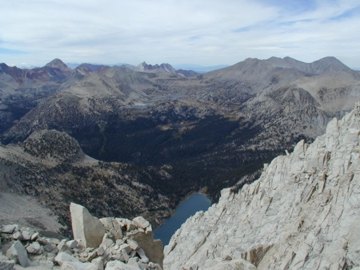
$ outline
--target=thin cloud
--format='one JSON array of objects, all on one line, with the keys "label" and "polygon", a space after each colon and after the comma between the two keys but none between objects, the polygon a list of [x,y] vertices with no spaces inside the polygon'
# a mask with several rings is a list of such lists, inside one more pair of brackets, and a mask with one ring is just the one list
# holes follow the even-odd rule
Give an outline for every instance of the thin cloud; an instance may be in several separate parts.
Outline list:
[{"label": "thin cloud", "polygon": [[356,34],[360,26],[359,13],[359,4],[354,0],[327,1],[323,0],[311,1],[259,0],[255,1],[235,0],[220,1],[212,0],[186,0],[182,1],[168,0],[149,1],[145,0],[124,1],[120,0],[36,0],[30,1],[22,0],[4,1],[0,13],[0,47],[7,49],[0,52],[1,61],[18,65],[24,62],[34,65],[41,65],[56,57],[68,62],[91,62],[108,64],[125,63],[136,64],[145,60],[151,63],[169,62],[173,64],[191,63],[204,65],[231,64],[249,57],[267,58],[271,56],[292,56],[304,61],[311,61],[327,55],[334,55],[350,66],[360,66],[360,37]]}]

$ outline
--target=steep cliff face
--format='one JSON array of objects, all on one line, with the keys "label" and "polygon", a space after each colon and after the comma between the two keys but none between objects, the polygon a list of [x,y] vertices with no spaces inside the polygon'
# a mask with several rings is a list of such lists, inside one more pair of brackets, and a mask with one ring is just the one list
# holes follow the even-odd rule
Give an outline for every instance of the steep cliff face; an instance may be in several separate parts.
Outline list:
[{"label": "steep cliff face", "polygon": [[349,269],[360,265],[360,172],[360,103],[341,120],[334,119],[328,124],[325,135],[318,137],[310,146],[300,141],[290,155],[276,157],[264,170],[259,179],[250,185],[245,185],[240,192],[236,193],[230,189],[223,190],[219,203],[214,205],[206,212],[199,212],[191,218],[177,231],[166,248],[164,265],[165,269]]}]

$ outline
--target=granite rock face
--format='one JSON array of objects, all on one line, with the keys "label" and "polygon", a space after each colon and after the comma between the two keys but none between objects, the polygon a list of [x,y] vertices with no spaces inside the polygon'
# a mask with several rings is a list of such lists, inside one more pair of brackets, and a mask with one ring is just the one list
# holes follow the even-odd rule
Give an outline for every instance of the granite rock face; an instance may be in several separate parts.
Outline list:
[{"label": "granite rock face", "polygon": [[[230,189],[223,189],[219,202],[211,207],[207,212],[199,212],[185,223],[174,235],[165,250],[164,269],[213,269],[219,263],[231,269],[349,269],[360,266],[360,232],[358,228],[360,216],[360,104],[341,120],[333,119],[328,125],[325,133],[309,145],[300,140],[291,154],[277,157],[265,168],[259,179],[250,185],[246,185],[237,194]],[[236,268],[236,260],[246,260],[251,266]]]}]

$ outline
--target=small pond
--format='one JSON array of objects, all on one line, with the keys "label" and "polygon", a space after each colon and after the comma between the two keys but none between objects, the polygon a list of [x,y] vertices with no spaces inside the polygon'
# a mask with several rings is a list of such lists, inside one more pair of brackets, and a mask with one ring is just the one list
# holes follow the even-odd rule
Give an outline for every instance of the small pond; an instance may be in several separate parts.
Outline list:
[{"label": "small pond", "polygon": [[181,202],[176,209],[173,215],[157,228],[154,231],[155,239],[159,239],[162,240],[163,244],[166,245],[169,243],[171,237],[176,231],[189,217],[193,215],[198,211],[202,210],[204,211],[208,209],[211,204],[211,200],[204,194],[200,193],[194,193]]}]

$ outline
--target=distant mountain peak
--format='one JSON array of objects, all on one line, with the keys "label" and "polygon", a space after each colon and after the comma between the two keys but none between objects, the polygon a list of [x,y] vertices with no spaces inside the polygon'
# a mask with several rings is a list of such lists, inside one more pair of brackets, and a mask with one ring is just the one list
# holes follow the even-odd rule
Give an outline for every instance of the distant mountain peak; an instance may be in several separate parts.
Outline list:
[{"label": "distant mountain peak", "polygon": [[288,61],[300,61],[296,59],[289,56],[287,56],[283,58],[283,60]]},{"label": "distant mountain peak", "polygon": [[55,58],[55,59],[45,65],[45,67],[58,68],[56,69],[65,70],[69,70],[69,67],[61,60],[57,58]]},{"label": "distant mountain peak", "polygon": [[261,59],[249,57],[250,58],[246,58],[243,62],[247,63],[248,62],[256,62],[263,61]]},{"label": "distant mountain peak", "polygon": [[311,65],[315,71],[322,72],[320,73],[327,72],[335,72],[344,71],[348,71],[352,70],[335,57],[331,56],[327,56],[311,63]]},{"label": "distant mountain peak", "polygon": [[327,56],[325,57],[324,57],[318,60],[319,61],[333,61],[340,62],[341,64],[340,59],[339,61],[336,57],[332,56]]},{"label": "distant mountain peak", "polygon": [[328,64],[329,66],[329,64],[334,65],[345,66],[342,62],[335,57],[333,56],[329,56],[325,57],[313,62],[314,63]]},{"label": "distant mountain peak", "polygon": [[284,61],[285,59],[286,58],[275,57],[277,56],[273,56],[269,58],[266,60],[271,62],[272,61]]},{"label": "distant mountain peak", "polygon": [[150,71],[161,72],[176,73],[176,71],[171,65],[167,63],[157,64],[153,65],[149,64],[148,65],[145,61],[138,65],[138,69],[141,71]]},{"label": "distant mountain peak", "polygon": [[0,70],[1,72],[4,68],[5,69],[9,67],[4,63],[0,63]]},{"label": "distant mountain peak", "polygon": [[100,70],[103,69],[107,68],[109,66],[97,64],[85,63],[83,63],[79,65],[74,69],[76,70],[80,70],[88,72],[95,72]]},{"label": "distant mountain peak", "polygon": [[245,73],[249,74],[248,70],[253,70],[249,73],[251,74],[255,72],[258,73],[262,70],[268,69],[267,74],[270,69],[278,68],[295,70],[306,74],[317,75],[326,73],[341,72],[352,72],[352,70],[335,57],[331,56],[325,57],[313,62],[309,63],[303,62],[287,56],[283,58],[273,56],[267,59],[262,60],[255,58],[248,58],[243,61],[236,64],[226,69],[226,70],[230,70],[234,69],[237,70],[242,69]]},{"label": "distant mountain peak", "polygon": [[145,67],[149,65],[145,62],[147,61],[144,61],[137,66],[141,67]]}]

